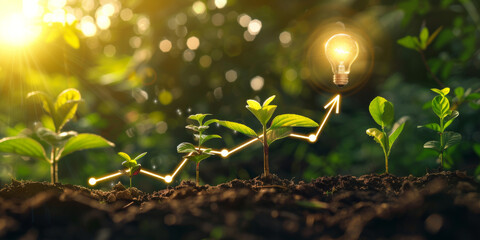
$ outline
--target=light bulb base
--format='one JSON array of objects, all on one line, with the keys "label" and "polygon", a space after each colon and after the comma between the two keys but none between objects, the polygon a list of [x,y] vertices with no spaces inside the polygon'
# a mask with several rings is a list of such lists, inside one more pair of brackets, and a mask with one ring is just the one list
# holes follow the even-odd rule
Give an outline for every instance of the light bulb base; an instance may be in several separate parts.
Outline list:
[{"label": "light bulb base", "polygon": [[343,87],[348,84],[348,74],[344,73],[336,73],[338,74],[334,74],[333,79],[333,83],[339,87]]}]

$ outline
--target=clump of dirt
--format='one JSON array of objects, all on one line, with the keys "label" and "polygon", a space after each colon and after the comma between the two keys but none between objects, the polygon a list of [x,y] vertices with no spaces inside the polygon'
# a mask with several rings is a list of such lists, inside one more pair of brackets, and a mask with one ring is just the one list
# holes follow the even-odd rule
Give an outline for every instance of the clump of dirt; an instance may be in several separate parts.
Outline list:
[{"label": "clump of dirt", "polygon": [[126,188],[119,183],[110,191],[94,190],[78,186],[13,180],[11,184],[5,185],[0,191],[0,239],[32,238],[141,239],[147,238],[164,239],[218,239],[222,238],[245,239],[394,239],[476,239],[480,233],[480,185],[464,173],[458,171],[433,173],[420,177],[409,176],[399,177],[387,174],[377,175],[320,177],[310,182],[296,182],[273,175],[269,179],[260,177],[247,180],[235,180],[215,186],[197,186],[191,181],[182,181],[180,185],[151,193],[144,193],[135,188]]}]

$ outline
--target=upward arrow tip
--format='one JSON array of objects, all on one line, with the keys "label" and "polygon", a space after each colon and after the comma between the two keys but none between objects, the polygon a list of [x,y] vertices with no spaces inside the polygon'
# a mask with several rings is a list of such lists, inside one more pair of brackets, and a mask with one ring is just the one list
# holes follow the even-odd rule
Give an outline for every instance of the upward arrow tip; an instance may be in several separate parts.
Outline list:
[{"label": "upward arrow tip", "polygon": [[339,112],[340,99],[341,95],[339,94],[338,94],[324,106],[325,109],[331,106],[333,108],[335,107],[336,108],[335,111],[337,115]]}]

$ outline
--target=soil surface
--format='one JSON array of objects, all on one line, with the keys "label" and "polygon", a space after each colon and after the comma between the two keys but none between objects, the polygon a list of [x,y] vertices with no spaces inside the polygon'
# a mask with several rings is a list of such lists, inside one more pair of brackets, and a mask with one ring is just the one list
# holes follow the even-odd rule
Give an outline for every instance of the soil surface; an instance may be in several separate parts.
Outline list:
[{"label": "soil surface", "polygon": [[428,174],[422,177],[398,177],[391,175],[379,175],[320,177],[308,183],[302,181],[297,183],[274,176],[269,179],[236,180],[215,186],[196,186],[192,181],[184,181],[178,186],[151,193],[144,193],[135,188],[127,188],[118,183],[111,191],[94,190],[78,186],[14,180],[0,190],[0,239],[480,239],[480,185],[464,173],[458,171]]}]

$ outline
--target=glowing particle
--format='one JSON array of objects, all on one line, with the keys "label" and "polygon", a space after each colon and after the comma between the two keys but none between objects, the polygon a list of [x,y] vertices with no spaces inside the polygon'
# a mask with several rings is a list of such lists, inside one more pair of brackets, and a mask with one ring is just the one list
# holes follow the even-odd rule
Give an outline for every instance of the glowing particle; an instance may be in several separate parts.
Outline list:
[{"label": "glowing particle", "polygon": [[187,62],[192,62],[195,57],[195,52],[189,49],[186,49],[183,53],[183,59]]},{"label": "glowing particle", "polygon": [[197,1],[193,3],[192,8],[193,12],[197,15],[201,15],[201,14],[205,13],[206,9],[206,7],[204,3],[200,1]]},{"label": "glowing particle", "polygon": [[207,55],[205,55],[201,57],[199,61],[200,65],[204,68],[208,68],[211,65],[212,61],[211,57]]},{"label": "glowing particle", "polygon": [[165,177],[165,181],[166,183],[170,183],[172,180],[172,176],[168,175],[166,176]]},{"label": "glowing particle", "polygon": [[316,136],[314,134],[310,134],[308,137],[309,141],[313,143],[314,142],[316,141]]},{"label": "glowing particle", "polygon": [[96,18],[96,23],[99,28],[104,30],[109,28],[111,24],[111,22],[108,16],[102,15],[101,15]]},{"label": "glowing particle", "polygon": [[255,76],[255,77],[251,79],[250,84],[251,88],[255,91],[258,91],[262,89],[264,85],[264,78],[260,76]]},{"label": "glowing particle", "polygon": [[292,38],[290,32],[286,31],[285,31],[281,33],[280,32],[279,39],[280,43],[281,41],[282,46],[286,47],[289,46],[292,40]]},{"label": "glowing particle", "polygon": [[226,149],[222,149],[221,152],[221,156],[223,157],[227,157],[229,155],[229,151]]},{"label": "glowing particle", "polygon": [[248,25],[248,32],[253,35],[257,35],[260,31],[262,27],[262,22],[260,20],[256,19],[255,19],[251,21],[250,21]]},{"label": "glowing particle", "polygon": [[225,7],[227,3],[227,0],[215,0],[214,2],[216,7],[219,9],[221,9]]},{"label": "glowing particle", "polygon": [[165,39],[161,41],[160,40],[159,47],[161,51],[167,53],[165,52],[169,52],[172,48],[172,44],[171,41],[170,41],[166,39]]},{"label": "glowing particle", "polygon": [[158,96],[158,99],[162,105],[167,105],[171,103],[173,98],[172,94],[168,91],[164,89],[165,90],[162,90]]},{"label": "glowing particle", "polygon": [[120,13],[120,17],[123,21],[127,21],[131,20],[133,16],[133,12],[132,10],[128,8],[124,8]]},{"label": "glowing particle", "polygon": [[198,49],[198,48],[200,44],[200,42],[198,38],[194,36],[193,36],[189,38],[188,38],[186,43],[188,48],[192,50],[194,50]]},{"label": "glowing particle", "polygon": [[230,70],[229,70],[225,73],[225,77],[228,82],[235,82],[238,76],[236,71],[232,69]]},{"label": "glowing particle", "polygon": [[245,14],[240,14],[237,18],[238,23],[243,27],[248,27],[249,24],[251,20],[251,17],[249,15]]}]

